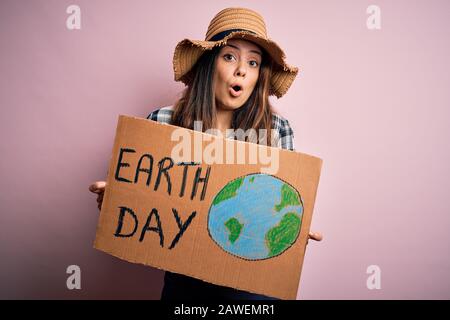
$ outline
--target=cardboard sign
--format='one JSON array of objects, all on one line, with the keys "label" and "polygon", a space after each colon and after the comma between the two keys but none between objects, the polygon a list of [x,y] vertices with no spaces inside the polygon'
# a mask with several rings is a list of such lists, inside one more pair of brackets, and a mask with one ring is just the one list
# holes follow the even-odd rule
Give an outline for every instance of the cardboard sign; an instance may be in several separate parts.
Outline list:
[{"label": "cardboard sign", "polygon": [[[110,164],[103,204],[99,219],[94,247],[121,259],[183,274],[215,284],[284,299],[295,299],[297,293],[319,178],[322,160],[305,154],[220,137],[144,119],[120,116]],[[277,173],[267,174],[268,161],[249,161],[252,150],[260,154],[272,154],[271,160],[277,161]],[[235,161],[243,154],[249,154],[245,161]],[[193,144],[191,149],[183,148],[183,143]],[[204,161],[206,153],[215,161]],[[179,161],[189,159],[194,161]]]}]

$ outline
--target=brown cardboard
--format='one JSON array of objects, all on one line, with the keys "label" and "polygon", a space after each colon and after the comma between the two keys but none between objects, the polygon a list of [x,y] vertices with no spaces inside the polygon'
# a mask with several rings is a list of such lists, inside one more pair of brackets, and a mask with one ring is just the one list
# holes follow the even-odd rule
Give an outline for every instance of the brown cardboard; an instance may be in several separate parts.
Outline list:
[{"label": "brown cardboard", "polygon": [[[279,149],[279,171],[274,175],[262,174],[263,164],[202,164],[190,166],[174,164],[169,170],[159,172],[159,162],[163,169],[170,164],[170,160],[160,161],[165,157],[171,157],[173,148],[180,142],[170,140],[174,130],[180,130],[197,141],[206,138],[210,141],[221,138],[228,146],[243,147],[246,151],[254,147],[273,152],[274,148],[212,136],[207,134],[139,118],[120,116],[118,123],[103,203],[94,244],[95,248],[125,260],[191,276],[212,283],[284,299],[295,299],[297,292],[319,179],[322,160],[306,154]],[[262,194],[271,188],[270,194],[283,194],[285,207],[278,200],[269,212],[263,205],[270,198]],[[272,224],[273,219],[289,208],[300,210],[303,205],[303,215],[283,213],[284,223]],[[196,173],[201,169],[199,177],[208,180],[198,182],[197,189],[193,189]],[[149,154],[154,158],[150,180],[144,169],[151,167]],[[135,182],[138,159],[142,159],[137,181]],[[301,224],[299,235],[294,232],[301,215]],[[262,214],[248,216],[252,209]],[[264,244],[267,248],[253,246],[253,243]],[[270,252],[271,257],[264,257],[264,249]],[[168,175],[171,183],[170,196],[168,192]],[[203,150],[211,142],[202,141]],[[296,198],[289,185],[301,196]],[[236,212],[229,217],[230,208],[235,208]],[[129,211],[124,208],[133,209],[135,219]],[[231,181],[235,182],[219,193]],[[249,208],[244,212],[239,212],[239,208]],[[180,227],[186,227],[180,237]],[[122,214],[122,228],[119,227]],[[281,184],[283,191],[278,190]]]}]

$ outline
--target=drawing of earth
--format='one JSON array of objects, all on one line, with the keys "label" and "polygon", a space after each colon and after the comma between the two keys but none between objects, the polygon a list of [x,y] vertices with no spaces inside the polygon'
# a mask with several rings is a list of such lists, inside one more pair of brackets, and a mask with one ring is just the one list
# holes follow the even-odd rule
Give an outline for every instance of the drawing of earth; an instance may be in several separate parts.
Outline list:
[{"label": "drawing of earth", "polygon": [[297,190],[285,182],[271,175],[258,173],[240,177],[228,183],[214,198],[208,213],[208,230],[211,237],[223,250],[238,257],[249,260],[258,260],[271,258],[281,254],[295,242],[300,232],[303,213],[303,203]]}]

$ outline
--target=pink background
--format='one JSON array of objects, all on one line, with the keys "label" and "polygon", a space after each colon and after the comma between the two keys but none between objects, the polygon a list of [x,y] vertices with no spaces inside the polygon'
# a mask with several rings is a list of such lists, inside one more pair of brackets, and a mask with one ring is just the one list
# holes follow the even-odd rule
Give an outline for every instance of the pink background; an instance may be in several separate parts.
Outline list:
[{"label": "pink background", "polygon": [[[295,132],[297,150],[321,157],[324,162],[312,227],[324,234],[324,242],[308,244],[299,294],[299,299],[450,299],[450,203],[448,194],[450,189],[450,107],[449,79],[450,35],[450,1],[291,1],[258,1],[173,1],[39,0],[31,1],[1,0],[0,5],[0,106],[0,171],[0,298],[120,298],[159,299],[163,271],[121,261],[92,248],[98,214],[94,195],[87,190],[91,181],[105,179],[118,113],[144,117],[155,108],[173,103],[183,86],[173,81],[171,59],[176,43],[186,37],[202,40],[211,17],[227,6],[246,6],[259,11],[266,19],[270,36],[285,49],[289,63],[300,67],[301,73],[286,96],[273,102],[276,107],[291,123]],[[72,264],[81,266],[81,290],[67,290],[66,285],[66,267]],[[77,4],[81,9],[81,30],[67,30],[65,23],[67,6]],[[373,3],[381,8],[381,30],[368,30],[366,8]],[[381,267],[381,290],[368,290],[366,269],[370,264]]]}]

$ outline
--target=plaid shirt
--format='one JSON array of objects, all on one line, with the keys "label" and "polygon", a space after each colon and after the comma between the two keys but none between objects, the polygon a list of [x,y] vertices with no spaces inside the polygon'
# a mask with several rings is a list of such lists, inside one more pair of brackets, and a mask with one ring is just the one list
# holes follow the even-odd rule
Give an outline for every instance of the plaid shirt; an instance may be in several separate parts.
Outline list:
[{"label": "plaid shirt", "polygon": [[[272,127],[277,133],[277,147],[294,151],[294,134],[292,129],[289,124],[288,120],[276,114],[273,114],[272,121]],[[173,113],[173,106],[168,106],[156,110],[150,113],[147,119],[166,124],[170,124]]]}]

